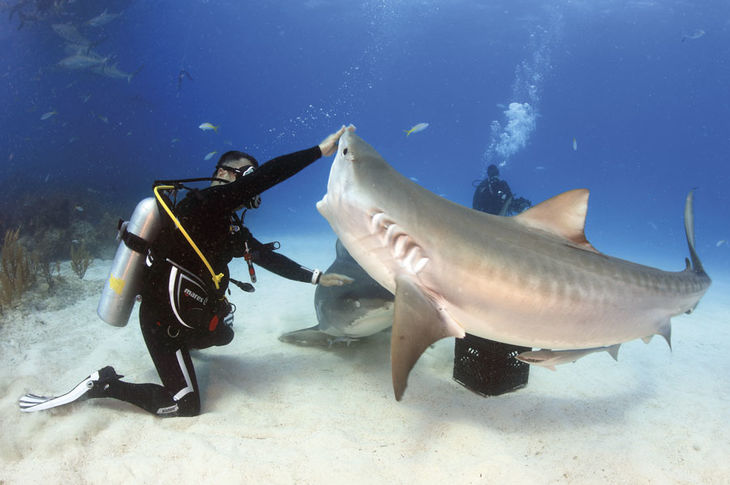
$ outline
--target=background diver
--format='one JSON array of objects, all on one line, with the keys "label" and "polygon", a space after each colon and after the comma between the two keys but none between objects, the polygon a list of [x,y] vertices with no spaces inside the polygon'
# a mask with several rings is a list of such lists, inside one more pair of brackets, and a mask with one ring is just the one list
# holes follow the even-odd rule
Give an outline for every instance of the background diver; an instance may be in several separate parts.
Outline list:
[{"label": "background diver", "polygon": [[185,70],[180,70],[177,77],[178,87],[177,86],[178,93],[181,89],[183,80],[186,78],[192,81],[193,79],[189,72]]},{"label": "background diver", "polygon": [[[515,359],[516,354],[532,349],[486,339],[467,333],[463,339],[455,338],[453,378],[470,390],[485,396],[502,394],[525,386],[529,375],[529,366]],[[473,208],[494,215],[507,216],[519,214],[532,205],[530,201],[522,197],[515,198],[507,182],[499,178],[499,168],[492,163],[487,169],[487,177],[476,185],[473,200]]]},{"label": "background diver", "polygon": [[[199,415],[201,406],[198,385],[189,350],[226,345],[234,338],[232,323],[235,308],[224,296],[229,280],[228,263],[235,257],[243,257],[289,279],[326,286],[341,285],[353,281],[346,276],[307,269],[257,241],[243,225],[235,212],[245,206],[253,208],[260,204],[259,194],[292,176],[321,157],[333,154],[345,127],[324,139],[318,146],[273,159],[259,166],[252,156],[236,151],[224,153],[216,166],[215,179],[208,188],[190,191],[176,206],[175,215],[205,257],[198,255],[172,224],[165,224],[147,254],[139,317],[143,337],[163,385],[151,383],[138,384],[123,381],[112,366],[107,366],[93,373],[66,394],[49,398],[27,393],[18,401],[22,412],[38,411],[88,398],[112,398],[131,403],[153,414],[163,417]],[[204,259],[208,260],[214,272],[224,274],[218,289],[213,287]],[[195,291],[172,291],[182,288],[191,281],[205,282],[205,288],[195,287]]]}]

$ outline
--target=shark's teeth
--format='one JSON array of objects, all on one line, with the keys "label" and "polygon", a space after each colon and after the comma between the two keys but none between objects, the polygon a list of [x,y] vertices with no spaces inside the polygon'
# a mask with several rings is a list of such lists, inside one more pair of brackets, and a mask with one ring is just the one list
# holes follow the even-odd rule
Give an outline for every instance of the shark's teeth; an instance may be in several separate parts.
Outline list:
[{"label": "shark's teeth", "polygon": [[382,212],[377,212],[371,215],[370,227],[371,233],[375,234],[381,231],[381,227],[386,227],[393,221],[389,221],[385,213],[381,211]]},{"label": "shark's teeth", "polygon": [[384,241],[383,241],[385,245],[394,249],[394,245],[396,238],[403,235],[407,236],[403,230],[396,224],[390,224],[387,228],[384,235]]},{"label": "shark's teeth", "polygon": [[424,268],[428,262],[428,258],[422,257],[421,254],[421,249],[417,246],[413,245],[408,251],[405,258],[400,262],[402,267],[403,267],[412,273],[416,274]]},{"label": "shark's teeth", "polygon": [[402,258],[405,253],[406,247],[409,240],[408,236],[406,234],[402,234],[397,237],[393,246],[393,257],[397,259]]},{"label": "shark's teeth", "polygon": [[429,258],[422,258],[413,266],[412,271],[417,274],[425,268],[425,267],[429,261]]},{"label": "shark's teeth", "polygon": [[401,267],[411,273],[416,274],[423,270],[429,261],[429,258],[423,256],[423,251],[405,231],[382,211],[377,211],[370,214],[370,227],[371,233],[379,237],[382,244],[385,248],[389,249],[394,260],[396,260]]}]

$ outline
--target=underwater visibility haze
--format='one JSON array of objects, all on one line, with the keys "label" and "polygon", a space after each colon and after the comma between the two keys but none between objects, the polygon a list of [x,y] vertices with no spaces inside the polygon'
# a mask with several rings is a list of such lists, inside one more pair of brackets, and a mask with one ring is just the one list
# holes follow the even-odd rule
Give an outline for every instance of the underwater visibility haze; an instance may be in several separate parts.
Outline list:
[{"label": "underwater visibility haze", "polygon": [[[591,189],[586,231],[588,238],[600,251],[673,270],[681,270],[686,252],[682,214],[686,193],[696,187],[696,246],[710,276],[717,277],[730,270],[729,167],[730,4],[723,1],[418,1],[374,0],[358,2],[315,0],[292,2],[77,0],[73,1],[3,0],[0,33],[4,49],[0,64],[2,113],[0,189],[1,232],[19,227],[28,245],[47,227],[83,219],[107,237],[114,234],[116,217],[128,217],[138,200],[150,195],[153,180],[209,176],[218,157],[227,150],[245,150],[262,161],[313,145],[340,126],[349,123],[401,173],[434,192],[469,207],[476,181],[484,176],[488,164],[496,164],[516,194],[536,203],[575,187]],[[254,230],[282,238],[330,230],[314,206],[324,193],[331,160],[320,160],[292,179],[263,194],[263,205],[245,216]],[[91,245],[96,257],[110,257],[115,243]],[[201,129],[205,122],[217,129]]]}]

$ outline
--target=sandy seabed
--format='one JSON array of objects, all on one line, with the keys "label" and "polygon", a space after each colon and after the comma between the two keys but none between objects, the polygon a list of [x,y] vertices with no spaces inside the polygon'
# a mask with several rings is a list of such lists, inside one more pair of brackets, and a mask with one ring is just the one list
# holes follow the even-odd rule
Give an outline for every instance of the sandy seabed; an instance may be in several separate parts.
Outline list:
[{"label": "sandy seabed", "polygon": [[[159,419],[129,404],[112,400],[91,400],[28,415],[19,411],[16,400],[24,393],[62,394],[95,370],[110,364],[131,382],[159,382],[139,331],[136,309],[126,328],[109,327],[95,315],[99,292],[88,291],[67,308],[0,315],[0,484],[73,483],[136,484],[197,483],[364,483],[500,483],[725,484],[730,482],[730,371],[730,279],[714,275],[713,285],[694,314],[674,318],[672,353],[661,338],[623,344],[617,364],[606,353],[594,354],[554,371],[532,367],[528,387],[514,393],[484,399],[453,381],[453,338],[441,341],[425,352],[412,372],[404,399],[396,403],[392,394],[389,359],[389,333],[329,349],[296,347],[278,341],[280,333],[316,324],[312,285],[292,282],[259,269],[259,282],[251,295],[233,289],[232,300],[237,306],[234,341],[229,346],[193,353],[202,396],[202,415],[192,418]],[[334,236],[284,239],[282,251],[304,265],[326,268],[334,257]],[[84,278],[86,287],[102,287],[111,262],[97,260]],[[245,266],[234,263],[231,273],[244,280]],[[62,269],[67,278],[75,277],[67,266]]]}]

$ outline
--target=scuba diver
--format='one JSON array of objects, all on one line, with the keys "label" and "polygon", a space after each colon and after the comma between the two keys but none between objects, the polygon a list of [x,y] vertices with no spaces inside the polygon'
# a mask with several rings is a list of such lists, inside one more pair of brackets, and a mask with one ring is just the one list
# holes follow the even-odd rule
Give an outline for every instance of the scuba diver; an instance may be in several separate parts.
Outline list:
[{"label": "scuba diver", "polygon": [[499,178],[499,170],[496,165],[492,164],[487,167],[487,177],[480,182],[476,187],[473,198],[473,208],[485,212],[492,214],[505,216],[519,214],[528,208],[532,205],[530,201],[521,197],[515,199],[507,182]]},{"label": "scuba diver", "polygon": [[193,80],[192,76],[185,70],[180,70],[177,77],[178,86],[177,89],[178,93],[180,92],[182,85],[183,80],[186,78],[190,80],[191,81]]},{"label": "scuba diver", "polygon": [[[142,295],[139,316],[142,334],[163,385],[127,383],[110,365],[91,374],[67,394],[49,398],[26,393],[19,401],[21,410],[27,412],[38,411],[88,398],[112,398],[128,402],[160,417],[195,416],[201,412],[200,394],[189,350],[227,345],[234,337],[232,325],[235,308],[225,297],[229,281],[248,291],[253,291],[253,287],[230,278],[227,265],[235,257],[244,257],[248,264],[251,281],[256,282],[252,262],[289,279],[325,286],[343,285],[353,281],[346,276],[307,269],[275,251],[279,243],[263,244],[253,237],[236,212],[244,207],[255,208],[261,204],[259,194],[294,175],[323,156],[331,156],[335,151],[344,127],[323,140],[318,146],[275,158],[260,166],[255,158],[243,152],[231,151],[221,155],[209,186],[200,190],[191,189],[178,203],[157,189],[175,189],[178,185],[156,185],[155,189],[156,201],[150,198],[140,202],[127,228],[122,228],[122,240],[114,261],[111,276],[100,301],[98,313],[106,322],[120,326],[126,325],[136,294]],[[132,264],[119,254],[133,255],[140,263],[140,283],[130,291],[128,311],[118,310],[119,303],[114,296],[135,283],[115,276],[115,266],[128,267]],[[158,225],[159,229],[151,242],[129,229],[133,224],[139,211],[144,211],[144,226]],[[177,196],[177,190],[168,193]]]},{"label": "scuba diver", "polygon": [[[515,390],[525,386],[529,375],[529,366],[515,359],[515,355],[532,349],[481,338],[467,333],[463,339],[455,339],[453,378],[465,387],[484,396],[492,396]],[[507,182],[499,178],[499,168],[492,163],[487,169],[487,177],[474,186],[473,208],[493,215],[508,216],[521,213],[532,205],[530,201],[521,197],[515,198]]]}]

